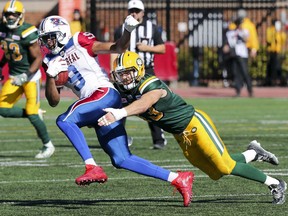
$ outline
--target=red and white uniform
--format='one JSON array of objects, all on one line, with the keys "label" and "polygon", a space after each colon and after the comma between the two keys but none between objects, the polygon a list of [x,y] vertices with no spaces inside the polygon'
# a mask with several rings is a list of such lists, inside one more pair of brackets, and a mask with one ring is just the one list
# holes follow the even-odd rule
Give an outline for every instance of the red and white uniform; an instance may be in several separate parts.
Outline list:
[{"label": "red and white uniform", "polygon": [[100,67],[97,54],[96,56],[92,51],[92,45],[96,39],[94,35],[90,33],[86,32],[79,32],[74,34],[74,35],[64,47],[58,55],[48,54],[44,58],[43,62],[49,67],[49,62],[53,59],[59,55],[60,56],[65,59],[69,67],[69,81],[64,85],[70,88],[80,98],[84,98],[90,96],[94,92],[101,87],[106,87],[115,88],[110,81],[109,83],[109,78],[106,72]]}]

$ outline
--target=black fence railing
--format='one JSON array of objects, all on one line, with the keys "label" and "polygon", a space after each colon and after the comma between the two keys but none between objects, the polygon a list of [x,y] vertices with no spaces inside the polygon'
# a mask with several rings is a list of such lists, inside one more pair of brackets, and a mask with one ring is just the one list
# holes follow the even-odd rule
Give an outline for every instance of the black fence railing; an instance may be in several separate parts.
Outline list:
[{"label": "black fence railing", "polygon": [[[224,34],[224,30],[227,26],[227,23],[235,17],[239,8],[245,9],[249,18],[256,24],[260,45],[257,58],[249,63],[249,69],[255,85],[262,85],[266,72],[266,64],[267,60],[266,51],[266,29],[271,24],[271,20],[275,18],[279,19],[283,24],[287,24],[288,8],[288,0],[242,0],[238,1],[232,0],[159,0],[144,0],[145,9],[145,13],[147,17],[157,23],[162,30],[164,39],[175,42],[177,46],[177,52],[179,80],[189,81],[192,85],[196,78],[200,84],[206,84],[211,80],[223,80],[223,73],[222,46]],[[106,32],[106,40],[114,41],[113,35],[115,28],[119,26],[127,15],[127,4],[128,0],[86,0],[87,10],[87,19],[88,29],[95,34]],[[288,56],[283,63],[283,75],[285,80],[288,73]],[[199,77],[196,77],[195,72],[198,71]]]}]

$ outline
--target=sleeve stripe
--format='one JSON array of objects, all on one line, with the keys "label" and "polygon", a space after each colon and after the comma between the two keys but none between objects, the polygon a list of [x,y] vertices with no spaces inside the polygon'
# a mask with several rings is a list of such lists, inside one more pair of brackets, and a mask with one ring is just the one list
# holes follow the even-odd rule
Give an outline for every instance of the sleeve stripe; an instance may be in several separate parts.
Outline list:
[{"label": "sleeve stripe", "polygon": [[155,76],[153,76],[149,78],[143,82],[139,88],[139,92],[142,94],[144,90],[149,84],[158,80],[160,80]]},{"label": "sleeve stripe", "polygon": [[37,29],[35,26],[32,26],[30,27],[24,31],[22,33],[22,37],[25,38],[31,34],[32,33],[38,30]]}]

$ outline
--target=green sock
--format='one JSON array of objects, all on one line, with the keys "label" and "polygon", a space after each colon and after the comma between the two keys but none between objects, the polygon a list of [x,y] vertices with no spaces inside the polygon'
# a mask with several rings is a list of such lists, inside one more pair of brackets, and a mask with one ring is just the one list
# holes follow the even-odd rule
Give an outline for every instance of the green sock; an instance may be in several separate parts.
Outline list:
[{"label": "green sock", "polygon": [[267,177],[263,172],[252,166],[248,164],[239,162],[236,162],[236,165],[232,171],[232,173],[230,174],[242,177],[248,179],[253,180],[258,182],[263,183],[265,182]]},{"label": "green sock", "polygon": [[39,115],[33,114],[35,115],[31,115],[27,116],[31,123],[34,127],[36,130],[39,137],[42,141],[43,144],[45,144],[49,142],[50,140],[47,130],[46,126],[42,120],[40,119]]},{"label": "green sock", "polygon": [[232,154],[230,155],[232,159],[236,161],[237,162],[246,163],[246,160],[243,154],[239,153],[235,154]]},{"label": "green sock", "polygon": [[8,118],[6,117],[13,118],[22,118],[27,117],[27,116],[24,109],[19,107],[14,107],[10,108],[0,108],[0,116],[4,117]]}]

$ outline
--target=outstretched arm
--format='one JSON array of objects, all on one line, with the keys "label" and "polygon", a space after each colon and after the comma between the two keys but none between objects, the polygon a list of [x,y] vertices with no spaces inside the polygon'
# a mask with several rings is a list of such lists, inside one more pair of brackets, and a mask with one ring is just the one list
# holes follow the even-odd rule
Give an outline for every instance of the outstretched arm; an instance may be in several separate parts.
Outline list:
[{"label": "outstretched arm", "polygon": [[120,109],[108,108],[104,109],[107,113],[98,120],[98,125],[101,126],[106,126],[125,117],[135,115],[137,115],[145,112],[157,102],[161,97],[165,97],[167,93],[165,90],[161,89],[157,89],[146,93],[142,95],[140,99],[135,101],[129,105],[125,107]]},{"label": "outstretched arm", "polygon": [[115,43],[109,42],[103,42],[95,41],[92,47],[92,50],[94,54],[103,53],[121,53],[125,51],[128,47],[130,40],[130,35],[132,31],[136,28],[139,23],[139,22],[130,15],[126,17],[124,25],[125,29],[123,34]]}]

